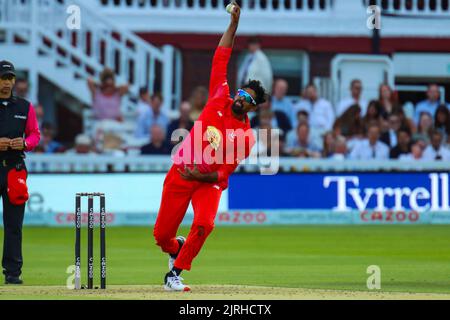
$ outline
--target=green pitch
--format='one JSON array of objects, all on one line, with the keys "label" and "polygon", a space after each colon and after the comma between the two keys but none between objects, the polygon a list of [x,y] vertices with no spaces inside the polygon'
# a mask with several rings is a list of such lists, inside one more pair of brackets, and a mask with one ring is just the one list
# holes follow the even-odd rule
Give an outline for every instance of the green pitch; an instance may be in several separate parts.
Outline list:
[{"label": "green pitch", "polygon": [[[450,226],[296,226],[292,227],[219,227],[214,230],[203,250],[194,262],[192,271],[182,273],[186,283],[194,286],[224,286],[229,289],[235,286],[247,286],[339,290],[355,292],[368,292],[366,281],[369,276],[366,272],[369,265],[378,265],[381,269],[381,292],[428,293],[450,293]],[[20,288],[0,286],[0,298],[65,298],[64,293],[71,293],[66,298],[101,298],[101,294],[86,296],[73,296],[73,291],[65,288],[68,275],[66,270],[74,261],[74,228],[43,228],[25,227],[24,232],[24,258],[23,279],[26,285]],[[107,267],[109,288],[134,288],[144,290],[159,290],[167,267],[167,258],[153,242],[152,228],[112,227],[107,229]],[[83,268],[82,279],[86,284],[86,248],[83,246],[82,257]],[[59,286],[61,291],[52,295],[41,288],[49,286]],[[95,261],[96,285],[99,281],[98,256]],[[98,228],[95,237],[95,250],[98,255]],[[82,241],[86,244],[86,232],[83,228]],[[180,234],[187,235],[188,229],[182,229]],[[32,290],[29,286],[35,286],[40,290]],[[122,298],[136,298],[125,294]]]}]

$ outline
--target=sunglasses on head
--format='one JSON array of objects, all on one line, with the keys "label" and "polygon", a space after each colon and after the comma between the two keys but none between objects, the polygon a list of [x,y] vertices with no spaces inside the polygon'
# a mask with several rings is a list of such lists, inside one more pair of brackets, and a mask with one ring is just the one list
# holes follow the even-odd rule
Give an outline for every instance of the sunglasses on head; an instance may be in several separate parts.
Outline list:
[{"label": "sunglasses on head", "polygon": [[244,97],[246,101],[247,102],[251,104],[256,106],[256,102],[251,95],[244,90],[243,89],[239,89],[237,92],[237,95],[241,97]]}]

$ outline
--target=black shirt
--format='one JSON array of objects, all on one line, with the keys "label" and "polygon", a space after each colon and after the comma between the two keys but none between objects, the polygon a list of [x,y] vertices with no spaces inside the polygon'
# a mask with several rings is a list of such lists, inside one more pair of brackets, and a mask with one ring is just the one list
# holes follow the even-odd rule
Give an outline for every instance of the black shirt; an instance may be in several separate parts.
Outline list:
[{"label": "black shirt", "polygon": [[160,146],[158,147],[151,143],[143,146],[141,149],[141,154],[144,155],[168,155],[171,153],[171,149],[170,145],[166,142],[165,142]]},{"label": "black shirt", "polygon": [[[21,98],[14,96],[8,99],[0,99],[0,138],[7,138],[12,139],[22,137],[24,137],[30,106],[29,102]],[[22,158],[25,156],[23,151],[9,149],[9,150],[0,152],[0,159],[12,159],[21,157]]]}]

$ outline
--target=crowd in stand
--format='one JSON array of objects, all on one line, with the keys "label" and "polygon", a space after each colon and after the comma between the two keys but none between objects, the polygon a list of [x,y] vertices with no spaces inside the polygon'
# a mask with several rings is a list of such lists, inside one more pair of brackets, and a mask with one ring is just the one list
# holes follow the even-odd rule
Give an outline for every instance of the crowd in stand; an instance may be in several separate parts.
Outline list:
[{"label": "crowd in stand", "polygon": [[[291,98],[287,97],[288,83],[285,79],[276,79],[270,91],[271,95],[256,113],[250,115],[252,127],[257,137],[257,143],[252,155],[270,155],[272,149],[271,140],[279,143],[280,156],[287,157],[368,160],[372,159],[381,160],[391,159],[408,160],[450,160],[450,104],[441,103],[438,85],[432,84],[428,85],[427,98],[412,108],[407,104],[402,106],[399,102],[396,92],[386,84],[380,85],[378,99],[367,102],[362,98],[363,84],[359,79],[352,80],[348,97],[340,101],[334,106],[324,98],[319,96],[317,88],[312,84],[306,86],[295,104]],[[164,97],[157,93],[150,95],[148,89],[141,87],[135,118],[135,138],[143,141],[139,151],[142,155],[170,154],[173,146],[181,140],[182,135],[172,141],[172,133],[177,129],[185,129],[187,133],[192,128],[208,98],[208,90],[202,86],[193,91],[189,100],[181,103],[179,107],[179,118],[171,119],[162,109]],[[108,154],[126,155],[122,137],[112,134],[104,134],[101,149],[96,145],[96,138],[85,134],[78,135],[70,149],[55,140],[54,125],[44,121],[44,108],[39,103],[35,107],[42,135],[41,143],[36,149],[36,153]],[[117,87],[112,70],[105,70],[100,77],[100,84],[88,79],[88,86],[92,96],[94,117],[98,121],[123,121],[121,110],[121,97],[128,93],[128,85]],[[26,97],[29,83],[19,79],[15,89],[17,95]],[[262,139],[257,129],[266,129],[270,137],[276,135],[275,139]]]},{"label": "crowd in stand", "polygon": [[[368,160],[385,160],[389,159],[410,160],[450,160],[450,105],[440,102],[438,86],[434,83],[428,86],[427,99],[420,102],[412,109],[399,103],[395,92],[386,83],[380,86],[378,99],[367,102],[361,99],[363,87],[362,81],[356,79],[351,82],[349,97],[342,100],[335,107],[328,101],[318,95],[317,88],[311,84],[304,89],[300,101],[294,104],[286,97],[287,87],[286,81],[280,79],[275,81],[272,99],[262,107],[252,120],[255,128],[279,129],[280,155],[290,157]],[[262,147],[261,154],[265,153],[267,148]]]}]

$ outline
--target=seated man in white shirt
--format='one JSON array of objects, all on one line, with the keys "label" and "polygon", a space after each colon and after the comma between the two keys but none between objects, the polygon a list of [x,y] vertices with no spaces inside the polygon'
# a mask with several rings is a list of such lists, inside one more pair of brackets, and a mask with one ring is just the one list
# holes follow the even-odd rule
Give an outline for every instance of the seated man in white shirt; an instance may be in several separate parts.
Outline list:
[{"label": "seated man in white shirt", "polygon": [[[325,99],[318,96],[317,89],[314,84],[309,84],[305,89],[305,98],[301,100],[293,107],[295,116],[300,111],[305,110],[309,115],[309,122],[311,126],[317,130],[322,134],[332,129],[333,124],[335,120],[334,110],[330,102]],[[298,123],[296,123],[297,119],[298,118],[294,118],[293,127],[297,127]]]},{"label": "seated man in white shirt", "polygon": [[363,88],[361,80],[357,79],[353,79],[350,86],[351,97],[341,100],[338,104],[336,111],[336,117],[341,116],[351,105],[358,104],[361,108],[361,116],[365,116],[367,110],[368,102],[361,98]]},{"label": "seated man in white shirt", "polygon": [[364,139],[357,144],[355,146],[349,155],[349,159],[358,160],[385,160],[389,159],[389,147],[385,144],[379,140],[380,134],[380,129],[377,124],[371,124],[368,129],[367,138],[368,139]]},{"label": "seated man in white shirt", "polygon": [[431,161],[435,160],[444,161],[450,161],[450,151],[442,144],[443,140],[442,132],[435,130],[430,133],[430,140],[431,144],[428,146],[426,148],[423,155],[423,160]]}]

